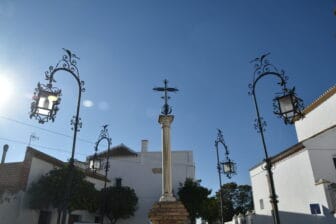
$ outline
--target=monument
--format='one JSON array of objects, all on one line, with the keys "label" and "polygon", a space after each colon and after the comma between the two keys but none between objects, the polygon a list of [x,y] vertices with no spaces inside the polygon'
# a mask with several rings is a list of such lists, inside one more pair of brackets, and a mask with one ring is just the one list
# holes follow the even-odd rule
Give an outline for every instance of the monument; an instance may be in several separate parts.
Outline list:
[{"label": "monument", "polygon": [[170,126],[174,119],[174,115],[171,115],[172,109],[168,104],[168,99],[170,99],[167,92],[176,92],[179,90],[175,88],[168,87],[168,82],[165,78],[164,83],[164,87],[157,87],[152,89],[155,91],[165,92],[163,97],[160,97],[164,99],[164,104],[158,121],[161,125],[162,129],[162,194],[158,202],[155,203],[149,213],[149,218],[153,224],[185,224],[189,223],[188,213],[183,204],[175,198],[172,192],[172,176],[171,155],[170,132]]}]

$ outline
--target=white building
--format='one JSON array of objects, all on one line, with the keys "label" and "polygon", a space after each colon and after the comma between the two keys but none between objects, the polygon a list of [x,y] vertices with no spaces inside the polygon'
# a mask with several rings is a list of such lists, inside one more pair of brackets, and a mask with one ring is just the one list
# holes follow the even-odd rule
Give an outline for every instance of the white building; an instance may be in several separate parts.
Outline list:
[{"label": "white building", "polygon": [[[43,175],[47,173],[51,170],[65,165],[65,163],[55,158],[30,147],[27,147],[25,157],[23,162],[3,163],[0,164],[0,224],[18,224],[27,223],[31,224],[46,223],[55,224],[57,219],[57,212],[55,209],[41,210],[36,210],[28,209],[25,201],[26,191],[28,189],[32,182],[36,181]],[[85,211],[74,211],[72,214],[71,219],[86,222],[95,222],[95,217],[99,214],[91,214]],[[104,184],[104,176],[99,174],[95,174],[87,170],[82,170],[85,172],[87,180],[95,184],[96,189],[100,190]]]},{"label": "white building", "polygon": [[[304,110],[305,118],[295,122],[295,126],[298,139],[297,144],[272,157],[274,180],[276,192],[279,201],[278,205],[279,209],[281,223],[291,224],[336,223],[335,213],[336,211],[336,93],[336,86],[334,86],[310,105]],[[265,169],[263,169],[264,164],[260,164],[250,169],[250,175],[252,184],[254,205],[256,214],[254,223],[272,223],[271,218],[271,203],[270,205],[268,182]]]},{"label": "white building", "polygon": [[[111,184],[115,184],[115,180],[121,180],[121,184],[124,186],[128,186],[134,189],[138,198],[138,209],[133,218],[118,221],[118,223],[125,224],[144,224],[149,223],[148,213],[154,203],[158,201],[162,193],[162,151],[148,151],[148,140],[142,140],[141,148],[141,152],[136,152],[122,144],[114,147],[110,149],[110,159],[109,161],[110,169],[107,177],[111,180]],[[184,182],[186,178],[195,178],[195,169],[192,151],[172,151],[172,176],[173,190],[176,195],[179,187],[179,184]],[[106,151],[100,154],[102,158],[106,157]]]},{"label": "white building", "polygon": [[[26,191],[32,182],[36,181],[43,175],[55,168],[63,166],[64,162],[28,146],[24,160],[23,162],[4,163],[0,164],[0,224],[20,224],[24,223],[35,224],[41,223],[56,224],[57,214],[56,210],[51,209],[47,210],[34,210],[28,209],[25,200]],[[118,223],[125,224],[123,223],[142,224],[149,223],[148,217],[148,213],[154,202],[158,201],[162,192],[162,168],[162,151],[148,151],[148,141],[144,140],[142,142],[141,152],[135,152],[122,144],[109,150],[110,156],[109,164],[110,168],[108,175],[109,185],[114,185],[116,180],[120,180],[122,185],[132,187],[135,191],[138,198],[138,208],[134,217],[126,220],[119,220]],[[175,194],[178,190],[179,184],[184,182],[186,178],[194,178],[195,174],[195,169],[192,151],[172,151],[172,158],[173,187]],[[80,168],[85,172],[87,180],[95,184],[96,189],[100,190],[104,185],[104,173],[102,170],[95,173],[88,169],[88,164],[76,161],[75,165]],[[73,220],[80,221],[77,223],[92,223],[99,218],[99,214],[91,214],[85,211],[74,211],[71,214]],[[104,159],[107,152],[100,154]]]}]

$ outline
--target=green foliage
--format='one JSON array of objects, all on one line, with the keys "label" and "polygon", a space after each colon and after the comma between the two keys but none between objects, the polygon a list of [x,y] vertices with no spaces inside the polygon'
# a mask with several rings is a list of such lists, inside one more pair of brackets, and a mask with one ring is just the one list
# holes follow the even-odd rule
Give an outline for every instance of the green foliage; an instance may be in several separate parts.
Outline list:
[{"label": "green foliage", "polygon": [[[106,188],[106,192],[105,193],[103,189],[102,191],[102,200],[106,200],[106,205],[104,214],[108,217],[111,223],[114,224],[120,219],[126,219],[132,217],[137,209],[138,199],[136,194],[134,190],[129,187],[123,186],[112,186],[114,187],[110,187]],[[104,203],[104,201],[101,202]]]},{"label": "green foliage", "polygon": [[220,214],[220,207],[218,201],[215,197],[209,197],[211,198],[207,198],[202,205],[201,213],[201,217],[210,224],[216,223],[217,220],[219,220]]},{"label": "green foliage", "polygon": [[[232,220],[233,215],[241,213],[245,214],[248,210],[253,210],[253,206],[252,191],[251,186],[247,185],[237,185],[237,184],[233,182],[222,185],[222,190],[223,212],[223,217],[224,221],[228,221]],[[217,192],[217,197],[219,201],[219,192]]]},{"label": "green foliage", "polygon": [[235,196],[234,200],[235,202],[235,212],[236,214],[241,213],[245,214],[248,210],[249,211],[253,210],[253,206],[252,189],[250,185],[238,185]]},{"label": "green foliage", "polygon": [[94,184],[84,180],[85,181],[77,181],[77,186],[74,186],[72,193],[72,196],[70,202],[70,210],[74,210],[81,209],[87,210],[92,213],[97,211],[98,207],[99,199],[98,201],[99,195],[99,191],[95,190]]},{"label": "green foliage", "polygon": [[201,180],[196,180],[194,181],[193,179],[187,178],[183,184],[181,182],[179,188],[178,195],[182,203],[183,203],[187,210],[192,224],[196,222],[196,218],[198,218],[202,216],[202,208],[204,211],[204,202],[205,204],[211,192],[212,191],[200,185]]},{"label": "green foliage", "polygon": [[[54,169],[45,175],[42,176],[38,181],[33,183],[27,191],[28,195],[28,207],[34,209],[40,209],[55,208],[59,211],[63,210],[65,205],[65,197],[67,189],[67,184],[69,180],[69,175],[70,171],[69,167],[63,167],[58,169]],[[75,168],[72,171],[72,185],[70,195],[69,211],[80,209],[94,211],[97,207],[97,200],[95,199],[97,196],[97,192],[95,189],[93,184],[85,180],[85,174],[81,171]]]},{"label": "green foliage", "polygon": [[[231,221],[234,214],[234,203],[233,201],[235,189],[236,189],[237,185],[236,183],[229,183],[222,185],[222,196],[223,214],[223,218],[224,222]],[[220,201],[219,192],[217,192],[218,201]]]}]

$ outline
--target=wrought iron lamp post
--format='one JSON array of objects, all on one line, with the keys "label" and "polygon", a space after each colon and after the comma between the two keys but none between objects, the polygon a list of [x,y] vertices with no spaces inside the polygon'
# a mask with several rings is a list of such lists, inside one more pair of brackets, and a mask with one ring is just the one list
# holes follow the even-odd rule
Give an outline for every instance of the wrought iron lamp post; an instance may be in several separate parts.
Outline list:
[{"label": "wrought iron lamp post", "polygon": [[107,204],[106,197],[107,177],[109,169],[109,162],[110,150],[109,152],[112,143],[112,139],[109,137],[108,128],[107,130],[108,125],[104,125],[102,130],[101,131],[97,141],[95,145],[95,153],[92,160],[90,162],[90,168],[95,172],[103,167],[101,167],[101,161],[100,156],[97,155],[99,145],[101,141],[106,140],[108,144],[106,155],[106,161],[104,167],[105,174],[104,183],[104,194],[105,194],[103,199],[104,201],[103,206],[101,210],[101,216],[100,223],[103,224],[104,222],[104,218],[106,210],[106,202]]},{"label": "wrought iron lamp post", "polygon": [[266,76],[272,75],[278,78],[280,82],[277,84],[282,88],[282,92],[273,99],[274,113],[283,119],[285,124],[292,124],[295,120],[303,117],[303,101],[295,95],[295,87],[291,89],[286,88],[288,78],[283,70],[280,71],[273,65],[267,59],[268,53],[252,61],[255,65],[254,78],[253,83],[249,84],[250,89],[249,94],[253,96],[254,103],[257,115],[256,123],[255,126],[256,130],[260,133],[265,156],[265,161],[266,165],[265,168],[267,171],[269,183],[270,191],[270,201],[272,206],[272,210],[273,220],[274,224],[280,224],[280,220],[278,208],[278,202],[274,182],[272,168],[272,158],[270,158],[268,154],[264,136],[265,128],[266,124],[260,114],[256,96],[256,85],[260,79]]},{"label": "wrought iron lamp post", "polygon": [[[56,115],[57,111],[59,110],[58,106],[61,100],[61,89],[53,86],[56,81],[54,78],[55,74],[60,71],[64,71],[68,73],[74,77],[78,86],[78,95],[77,100],[76,115],[72,118],[71,122],[73,133],[73,138],[71,156],[69,162],[69,176],[67,190],[65,198],[65,210],[67,209],[69,202],[69,198],[71,193],[72,183],[72,172],[74,165],[74,158],[77,135],[77,133],[82,126],[81,120],[79,116],[81,100],[81,95],[85,90],[84,85],[84,81],[80,81],[79,71],[77,67],[77,59],[79,59],[76,55],[69,50],[62,48],[65,52],[61,60],[57,63],[55,67],[50,66],[48,71],[45,72],[45,79],[49,82],[46,84],[42,84],[38,83],[34,93],[33,100],[31,107],[30,118],[34,118],[38,120],[38,122],[42,124],[50,120],[54,122]],[[63,215],[63,224],[65,221],[65,215]]]},{"label": "wrought iron lamp post", "polygon": [[[225,143],[223,135],[221,130],[219,128],[217,138],[215,142],[216,153],[217,157],[217,168],[219,179],[220,190],[219,190],[221,215],[221,224],[224,224],[223,213],[222,186],[222,182],[221,175],[222,173],[226,175],[229,179],[233,176],[232,175],[236,174],[236,165],[229,157],[229,153],[227,145]],[[220,162],[219,155],[219,145],[222,145],[225,151],[225,158],[226,158],[225,162]]]}]

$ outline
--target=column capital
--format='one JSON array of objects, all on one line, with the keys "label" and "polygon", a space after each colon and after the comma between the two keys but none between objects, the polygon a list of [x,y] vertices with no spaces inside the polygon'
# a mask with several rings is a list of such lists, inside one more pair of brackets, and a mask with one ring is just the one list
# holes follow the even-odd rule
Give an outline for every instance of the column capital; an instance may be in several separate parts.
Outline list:
[{"label": "column capital", "polygon": [[158,121],[162,126],[168,126],[168,128],[173,121],[174,119],[174,116],[172,115],[160,115]]}]

